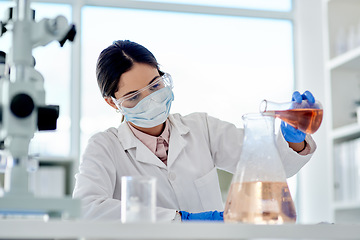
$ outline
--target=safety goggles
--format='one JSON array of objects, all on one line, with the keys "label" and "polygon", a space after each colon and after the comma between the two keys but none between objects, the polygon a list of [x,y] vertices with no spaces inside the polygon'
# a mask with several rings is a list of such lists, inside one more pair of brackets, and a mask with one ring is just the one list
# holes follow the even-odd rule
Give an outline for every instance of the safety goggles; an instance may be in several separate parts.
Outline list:
[{"label": "safety goggles", "polygon": [[147,96],[157,91],[166,87],[168,87],[172,88],[173,86],[171,75],[167,73],[166,73],[162,76],[160,76],[150,83],[150,84],[143,88],[137,91],[119,99],[112,98],[113,101],[120,111],[124,108],[132,108],[136,106],[139,102]]}]

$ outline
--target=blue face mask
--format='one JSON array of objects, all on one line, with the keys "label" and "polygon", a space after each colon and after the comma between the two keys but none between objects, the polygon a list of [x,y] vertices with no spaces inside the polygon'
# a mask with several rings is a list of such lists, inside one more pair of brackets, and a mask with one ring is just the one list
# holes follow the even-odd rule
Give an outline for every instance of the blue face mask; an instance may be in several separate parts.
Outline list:
[{"label": "blue face mask", "polygon": [[126,120],[130,122],[139,127],[146,128],[151,128],[159,125],[165,122],[169,114],[171,106],[172,101],[174,100],[174,96],[172,91],[170,87],[166,87],[159,90],[147,96],[138,103],[135,107],[131,108],[123,108],[123,114]]}]

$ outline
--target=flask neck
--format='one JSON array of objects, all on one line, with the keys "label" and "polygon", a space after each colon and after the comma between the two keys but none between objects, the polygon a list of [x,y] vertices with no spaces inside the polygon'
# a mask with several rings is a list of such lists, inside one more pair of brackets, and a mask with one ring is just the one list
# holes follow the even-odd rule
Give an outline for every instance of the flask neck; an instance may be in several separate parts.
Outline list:
[{"label": "flask neck", "polygon": [[275,118],[270,116],[265,116],[260,113],[256,114],[247,114],[243,116],[244,124],[244,140],[242,150],[238,164],[236,173],[232,181],[239,181],[254,182],[258,181],[269,182],[286,182],[286,177],[282,162],[275,142],[274,123]]},{"label": "flask neck", "polygon": [[263,100],[260,104],[259,108],[260,112],[261,113],[265,115],[270,115],[274,114],[275,111],[283,111],[291,109],[322,109],[322,104],[318,101],[314,101],[316,102],[312,103],[307,100],[303,100],[299,103],[295,101],[294,101],[279,103],[266,100]]},{"label": "flask neck", "polygon": [[266,138],[267,139],[274,139],[274,120],[275,118],[271,116],[265,116],[261,114],[247,114],[243,116],[244,123],[245,139],[246,140],[257,141],[257,140]]},{"label": "flask neck", "polygon": [[264,115],[272,115],[270,114],[274,111],[280,111],[287,110],[293,108],[293,104],[296,102],[291,102],[279,103],[266,100],[263,100],[260,104],[259,109],[261,114],[262,113],[269,113]]}]

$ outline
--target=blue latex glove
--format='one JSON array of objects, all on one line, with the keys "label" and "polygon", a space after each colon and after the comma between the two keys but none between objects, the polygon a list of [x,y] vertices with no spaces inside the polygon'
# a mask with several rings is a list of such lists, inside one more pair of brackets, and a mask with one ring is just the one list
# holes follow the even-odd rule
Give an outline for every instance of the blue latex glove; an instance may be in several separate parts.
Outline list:
[{"label": "blue latex glove", "polygon": [[[300,130],[296,129],[285,122],[283,120],[281,123],[281,130],[284,137],[286,141],[295,143],[299,143],[304,141],[306,136],[306,134]],[[301,94],[297,91],[295,91],[292,96],[292,101],[299,103],[303,102],[301,101],[303,100],[307,100],[311,103],[315,103],[315,99],[312,93],[308,91],[306,91],[302,94]]]},{"label": "blue latex glove", "polygon": [[181,215],[181,220],[184,221],[223,221],[223,212],[214,211],[210,211],[197,213],[191,213],[184,211],[179,211],[179,212]]}]

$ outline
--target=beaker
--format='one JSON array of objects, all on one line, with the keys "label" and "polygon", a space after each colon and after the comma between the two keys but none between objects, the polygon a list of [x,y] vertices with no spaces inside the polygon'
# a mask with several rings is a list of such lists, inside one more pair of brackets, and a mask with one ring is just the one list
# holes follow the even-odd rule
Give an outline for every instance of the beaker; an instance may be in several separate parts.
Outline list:
[{"label": "beaker", "polygon": [[275,144],[274,123],[275,118],[272,116],[265,116],[259,113],[257,114],[247,114],[243,116],[244,124],[244,140],[240,157],[236,171],[233,177],[225,206],[224,217],[224,222],[235,222],[259,224],[273,224],[294,223],[296,220],[296,211],[286,180],[286,176],[278,150]]},{"label": "beaker", "polygon": [[156,178],[149,176],[122,176],[121,179],[121,220],[123,223],[140,222],[156,222]]},{"label": "beaker", "polygon": [[316,132],[319,128],[321,124],[323,117],[323,111],[321,103],[318,100],[312,103],[307,100],[303,100],[300,104],[294,101],[282,103],[277,103],[265,100],[260,103],[260,112],[264,115],[268,115],[276,117],[282,120],[295,128],[300,130],[305,133],[312,134]]}]

